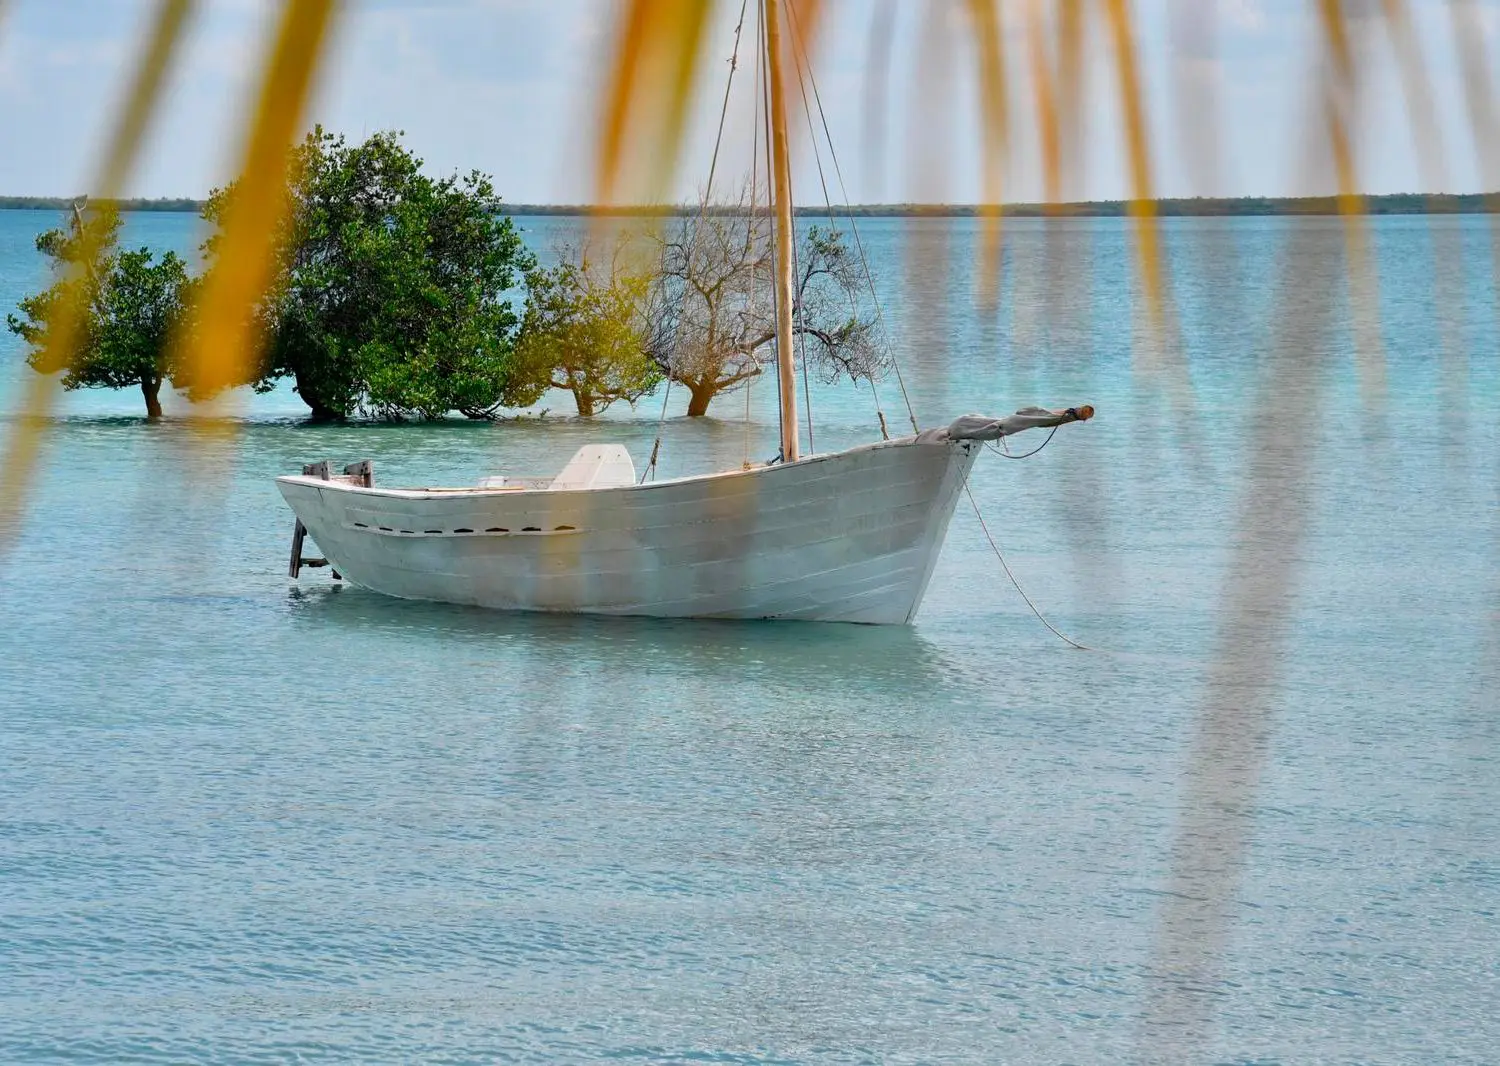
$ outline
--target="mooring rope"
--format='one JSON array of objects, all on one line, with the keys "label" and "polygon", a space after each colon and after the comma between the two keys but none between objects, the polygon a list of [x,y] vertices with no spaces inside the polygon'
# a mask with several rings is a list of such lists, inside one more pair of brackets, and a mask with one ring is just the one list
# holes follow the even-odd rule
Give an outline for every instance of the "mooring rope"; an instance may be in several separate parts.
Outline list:
[{"label": "mooring rope", "polygon": [[1090,650],[1087,646],[1069,637],[1056,628],[1040,611],[1022,587],[1010,567],[982,515],[968,483],[967,472],[964,478],[964,490],[982,530],[1002,568],[1016,590],[1031,611],[1042,624],[1057,637],[1075,649]]}]

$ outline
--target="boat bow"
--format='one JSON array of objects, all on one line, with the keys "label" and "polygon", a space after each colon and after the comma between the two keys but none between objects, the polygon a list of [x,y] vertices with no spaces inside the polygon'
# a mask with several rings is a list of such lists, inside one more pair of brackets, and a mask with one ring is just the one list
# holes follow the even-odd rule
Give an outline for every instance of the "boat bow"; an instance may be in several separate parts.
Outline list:
[{"label": "boat bow", "polygon": [[991,441],[1030,429],[1055,427],[1072,422],[1089,420],[1095,414],[1092,405],[1081,405],[1060,410],[1051,410],[1038,407],[1027,407],[1007,416],[995,417],[973,414],[962,415],[946,427],[924,431],[916,435],[915,440],[922,443],[967,440]]}]

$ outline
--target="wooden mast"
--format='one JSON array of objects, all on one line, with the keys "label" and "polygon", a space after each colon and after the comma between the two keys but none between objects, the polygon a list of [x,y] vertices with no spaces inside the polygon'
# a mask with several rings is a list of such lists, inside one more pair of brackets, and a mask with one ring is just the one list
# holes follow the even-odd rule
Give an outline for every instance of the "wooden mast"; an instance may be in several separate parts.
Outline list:
[{"label": "wooden mast", "polygon": [[786,116],[786,107],[781,64],[781,0],[763,0],[772,133],[773,190],[775,211],[776,335],[781,432],[781,457],[783,462],[795,462],[799,456],[792,331],[793,311],[793,278],[792,255],[795,238],[792,213],[791,182]]}]

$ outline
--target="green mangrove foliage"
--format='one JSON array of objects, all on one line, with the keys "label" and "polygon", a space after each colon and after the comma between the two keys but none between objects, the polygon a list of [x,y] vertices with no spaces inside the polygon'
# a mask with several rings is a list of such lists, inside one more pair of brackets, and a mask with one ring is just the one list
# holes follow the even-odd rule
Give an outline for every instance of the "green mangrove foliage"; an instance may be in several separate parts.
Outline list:
[{"label": "green mangrove foliage", "polygon": [[[173,375],[170,340],[182,319],[190,285],[185,263],[171,251],[158,258],[149,249],[119,250],[120,213],[109,205],[85,212],[76,208],[72,228],[47,230],[36,239],[36,248],[52,261],[54,282],[45,290],[19,301],[20,316],[7,314],[7,328],[28,343],[28,365],[41,373],[63,372],[63,388],[140,388],[149,419],[161,417],[160,389]],[[64,300],[69,286],[83,286],[84,328],[69,366],[45,366],[48,322]],[[77,270],[84,247],[91,242],[99,250],[96,260],[82,271]]]},{"label": "green mangrove foliage", "polygon": [[[675,221],[664,233],[624,232],[608,248],[563,248],[554,265],[540,266],[504,210],[490,178],[478,172],[433,179],[394,132],[380,132],[355,145],[318,127],[296,149],[286,188],[291,207],[277,235],[278,265],[270,290],[254,310],[262,347],[242,384],[265,392],[288,379],[315,419],[432,419],[456,412],[471,418],[493,418],[501,409],[535,405],[550,388],[569,392],[579,415],[589,417],[620,401],[633,404],[669,378],[688,392],[688,415],[703,416],[714,396],[748,382],[774,360],[771,219],[745,199]],[[36,240],[54,266],[51,286],[23,300],[6,322],[30,346],[29,365],[43,373],[63,372],[64,387],[140,388],[150,417],[160,416],[163,383],[205,398],[185,367],[174,365],[173,348],[192,326],[192,299],[198,283],[178,255],[118,249],[121,216],[115,205],[101,203]],[[799,356],[824,377],[874,378],[884,371],[868,300],[870,278],[837,231],[813,227],[798,242],[793,317]],[[71,285],[80,285],[87,319],[69,366],[44,366],[47,322]],[[218,226],[237,191],[234,184],[213,192],[202,212],[211,229],[200,258],[210,268],[219,252]],[[77,270],[86,235],[102,250],[92,270]]]},{"label": "green mangrove foliage", "polygon": [[564,249],[554,267],[533,269],[527,276],[528,304],[518,344],[512,381],[504,400],[509,407],[535,404],[549,387],[571,392],[579,416],[593,416],[620,399],[632,404],[657,386],[663,377],[646,346],[645,300],[650,284],[649,275],[626,268],[622,246],[617,246],[607,269],[578,251]]},{"label": "green mangrove foliage", "polygon": [[[508,380],[520,318],[507,295],[534,262],[510,219],[503,215],[490,178],[477,172],[435,179],[421,173],[422,161],[401,145],[399,132],[381,132],[355,147],[317,127],[296,150],[289,192],[293,206],[280,236],[281,270],[261,312],[267,338],[265,360],[256,383],[261,388],[288,376],[315,417],[334,419],[362,413],[386,419],[433,418],[455,410],[472,417],[488,417],[498,408]],[[212,193],[204,215],[217,224],[235,190],[232,186]]]}]

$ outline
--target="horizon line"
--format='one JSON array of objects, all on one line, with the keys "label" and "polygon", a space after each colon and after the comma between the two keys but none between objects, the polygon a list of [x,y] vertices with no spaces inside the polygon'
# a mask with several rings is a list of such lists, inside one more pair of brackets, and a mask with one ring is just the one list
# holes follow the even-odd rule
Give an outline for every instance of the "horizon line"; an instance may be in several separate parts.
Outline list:
[{"label": "horizon line", "polygon": [[[997,205],[984,203],[893,201],[830,206],[796,205],[794,211],[800,217],[859,215],[962,217],[995,215],[1017,217],[1124,217],[1138,201],[1123,199],[1057,201],[1018,201]],[[1187,216],[1305,214],[1341,214],[1340,196],[1331,194],[1302,196],[1158,197],[1147,201],[1161,217]],[[1474,193],[1384,193],[1358,194],[1362,215],[1399,214],[1500,213],[1500,192]],[[635,217],[680,216],[704,210],[703,205],[689,202],[648,204],[599,205],[579,203],[502,202],[500,210],[506,215]],[[190,197],[124,197],[112,200],[125,211],[201,212],[206,200]],[[66,210],[89,196],[0,196],[0,210]],[[736,213],[734,203],[708,206],[711,214]]]}]

